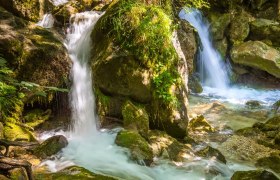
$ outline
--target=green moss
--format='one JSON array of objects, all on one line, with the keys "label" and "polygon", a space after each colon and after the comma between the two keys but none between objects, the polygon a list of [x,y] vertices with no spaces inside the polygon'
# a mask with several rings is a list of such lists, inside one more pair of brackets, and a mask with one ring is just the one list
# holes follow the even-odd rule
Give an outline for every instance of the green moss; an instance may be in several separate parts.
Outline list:
[{"label": "green moss", "polygon": [[123,105],[122,111],[124,127],[127,129],[137,131],[143,136],[146,136],[148,132],[149,128],[149,118],[147,113],[145,109],[142,107],[134,105],[132,102],[128,101]]},{"label": "green moss", "polygon": [[135,160],[143,160],[147,162],[152,162],[153,156],[152,150],[149,146],[148,142],[136,132],[124,130],[122,131],[120,131],[117,136],[115,141],[117,145],[127,148],[130,150],[132,158]]},{"label": "green moss", "polygon": [[26,125],[28,125],[30,127],[35,127],[41,124],[50,118],[51,112],[51,110],[48,110],[44,111],[40,109],[35,109],[31,111],[29,111],[24,117],[24,121],[25,119]]},{"label": "green moss", "polygon": [[32,141],[36,141],[36,140],[32,132],[31,132],[25,128],[24,128],[13,123],[7,122],[6,121],[4,128],[4,135],[5,139],[13,141],[20,140]]},{"label": "green moss", "polygon": [[236,171],[231,178],[231,180],[278,180],[277,176],[276,176],[271,172],[264,170],[252,170],[250,171]]},{"label": "green moss", "polygon": [[68,179],[75,180],[90,180],[94,179],[99,180],[114,180],[115,178],[110,177],[93,173],[86,169],[81,167],[76,166],[72,166],[55,173],[50,173],[46,174],[36,173],[34,174],[35,178],[35,179],[39,179],[58,180],[70,180]]}]

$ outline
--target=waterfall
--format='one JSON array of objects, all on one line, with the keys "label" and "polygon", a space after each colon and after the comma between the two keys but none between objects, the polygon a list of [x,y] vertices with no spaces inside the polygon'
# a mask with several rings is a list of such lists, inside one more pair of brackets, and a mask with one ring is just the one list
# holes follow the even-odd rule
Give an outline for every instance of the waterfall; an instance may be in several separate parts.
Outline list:
[{"label": "waterfall", "polygon": [[76,135],[82,136],[86,133],[93,133],[97,132],[97,117],[95,113],[95,99],[94,95],[92,91],[92,79],[91,72],[89,64],[91,41],[90,35],[93,28],[98,19],[101,17],[101,14],[94,12],[84,12],[82,13],[78,13],[71,17],[72,24],[68,31],[66,45],[71,59],[73,64],[71,73],[73,82],[71,93],[72,119],[72,133]]},{"label": "waterfall", "polygon": [[219,53],[214,49],[211,41],[211,37],[209,31],[209,24],[203,18],[201,14],[198,10],[194,9],[186,9],[188,10],[183,10],[179,13],[179,17],[189,22],[197,31],[199,35],[201,43],[201,45],[199,49],[199,56],[200,65],[199,65],[201,80],[204,85],[221,89],[225,89],[228,87],[229,83],[229,78],[225,66]]},{"label": "waterfall", "polygon": [[37,23],[37,25],[42,27],[45,28],[52,28],[54,24],[54,20],[55,21],[53,16],[51,15],[53,14],[44,14],[43,19]]},{"label": "waterfall", "polygon": [[49,0],[56,6],[58,6],[64,4],[68,2],[68,0]]}]

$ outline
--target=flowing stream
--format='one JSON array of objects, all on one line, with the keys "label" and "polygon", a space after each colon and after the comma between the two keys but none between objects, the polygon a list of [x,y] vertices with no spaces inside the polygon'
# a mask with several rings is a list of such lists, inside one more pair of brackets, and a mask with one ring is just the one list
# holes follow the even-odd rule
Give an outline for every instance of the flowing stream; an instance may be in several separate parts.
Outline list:
[{"label": "flowing stream", "polygon": [[[226,165],[218,162],[214,159],[204,159],[200,158],[188,159],[184,162],[179,164],[166,160],[155,158],[152,167],[140,165],[130,160],[128,154],[127,150],[118,146],[114,143],[116,135],[120,129],[106,130],[108,129],[100,129],[97,115],[95,113],[95,99],[92,90],[92,81],[90,63],[89,64],[91,42],[90,35],[96,22],[103,15],[96,12],[85,12],[74,15],[71,20],[72,24],[67,37],[66,46],[73,63],[72,72],[73,83],[71,91],[72,116],[73,122],[71,131],[63,135],[68,136],[69,145],[63,151],[58,159],[44,162],[52,171],[56,171],[70,165],[76,164],[85,167],[91,171],[123,179],[163,180],[171,180],[190,179],[194,180],[209,179],[230,179],[235,169],[245,169],[248,168],[234,164]],[[210,173],[212,170],[219,172],[218,176]]]}]

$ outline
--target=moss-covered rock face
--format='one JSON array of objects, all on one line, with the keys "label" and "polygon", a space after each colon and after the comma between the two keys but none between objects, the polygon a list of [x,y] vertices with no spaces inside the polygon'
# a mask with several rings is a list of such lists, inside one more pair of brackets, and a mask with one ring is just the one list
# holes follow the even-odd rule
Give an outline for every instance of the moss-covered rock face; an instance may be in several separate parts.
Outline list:
[{"label": "moss-covered rock face", "polygon": [[259,166],[263,167],[264,168],[268,168],[272,170],[277,173],[280,173],[280,157],[276,155],[272,155],[272,156],[259,159],[257,161],[256,165]]},{"label": "moss-covered rock face", "polygon": [[[172,36],[173,28],[171,16],[168,11],[164,11],[160,6],[156,6],[152,4],[144,4],[140,1],[120,0],[110,5],[106,13],[97,23],[91,37],[93,41],[92,50],[92,62],[93,76],[95,88],[110,97],[120,97],[120,99],[130,98],[137,103],[141,103],[147,107],[151,128],[162,129],[166,129],[168,133],[181,138],[186,135],[187,114],[186,109],[186,97],[187,91],[183,80],[178,71],[179,63],[179,59],[171,40]],[[104,112],[105,116],[110,113]]]},{"label": "moss-covered rock face", "polygon": [[196,93],[201,93],[203,90],[202,85],[201,85],[199,80],[195,75],[191,75],[193,76],[190,76],[188,83],[188,86],[191,91],[191,92]]},{"label": "moss-covered rock face", "polygon": [[64,136],[60,135],[56,135],[56,136],[51,137],[44,141],[44,142],[34,149],[34,154],[39,157],[41,158],[45,158],[49,156],[53,155],[57,153],[62,149],[68,145],[68,141],[67,140]]},{"label": "moss-covered rock face", "polygon": [[132,130],[138,132],[143,136],[146,137],[149,129],[149,118],[147,113],[145,109],[134,105],[132,102],[128,101],[123,105],[122,111],[124,127],[127,129]]},{"label": "moss-covered rock face", "polygon": [[280,52],[277,50],[269,46],[262,42],[258,41],[248,41],[234,47],[233,48],[231,52],[231,57],[234,63],[240,64],[242,65],[251,67],[265,71],[274,76],[278,78],[280,78]]},{"label": "moss-covered rock face", "polygon": [[16,0],[0,0],[0,5],[17,16],[22,17],[25,19],[33,21],[35,21],[35,22],[39,20],[40,10],[40,1],[36,0],[20,0],[22,1]]},{"label": "moss-covered rock face", "polygon": [[153,154],[152,150],[147,141],[136,132],[124,130],[119,132],[116,138],[115,143],[118,145],[129,149],[131,154],[131,158],[140,162],[140,161],[145,160],[143,161],[147,164],[150,164],[153,160]]},{"label": "moss-covered rock face", "polygon": [[263,40],[267,40],[271,41],[273,45],[279,47],[280,45],[280,27],[279,22],[267,19],[256,19],[256,20],[250,23],[250,39],[255,40],[259,40],[259,41]]},{"label": "moss-covered rock face", "polygon": [[209,18],[210,24],[211,25],[210,28],[214,40],[221,40],[223,39],[227,29],[231,21],[231,15],[228,13],[223,14],[219,13],[211,13],[208,18]]},{"label": "moss-covered rock face", "polygon": [[115,178],[110,177],[102,175],[96,174],[84,168],[76,166],[70,166],[72,167],[68,167],[55,173],[45,173],[47,174],[41,173],[34,173],[34,177],[35,179],[39,179],[58,180],[70,180],[68,179],[75,180],[90,180],[94,179],[99,180],[115,180]]},{"label": "moss-covered rock face", "polygon": [[14,16],[0,7],[0,11],[1,15],[0,20],[1,25],[0,29],[1,33],[0,40],[0,53],[8,62],[8,66],[15,71],[16,79],[20,81],[28,81],[36,83],[42,86],[49,86],[62,87],[68,80],[68,76],[70,68],[70,60],[67,54],[66,48],[65,48],[60,40],[63,39],[55,31],[51,31],[38,27],[33,24],[30,24],[26,21]]},{"label": "moss-covered rock face", "polygon": [[21,126],[18,125],[11,122],[6,122],[4,128],[4,138],[11,141],[36,141],[36,140],[32,132],[27,127]]},{"label": "moss-covered rock face", "polygon": [[231,178],[231,180],[278,180],[277,176],[275,175],[271,172],[264,170],[253,170],[249,171],[239,171],[235,172]]}]

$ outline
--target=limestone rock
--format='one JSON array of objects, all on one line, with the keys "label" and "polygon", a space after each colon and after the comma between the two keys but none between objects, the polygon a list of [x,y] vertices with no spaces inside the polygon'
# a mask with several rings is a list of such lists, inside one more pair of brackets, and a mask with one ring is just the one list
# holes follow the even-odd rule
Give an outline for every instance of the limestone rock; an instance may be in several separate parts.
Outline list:
[{"label": "limestone rock", "polygon": [[274,76],[278,78],[280,78],[280,52],[272,47],[268,46],[264,43],[259,41],[248,41],[234,47],[233,48],[231,52],[231,57],[234,63],[240,64],[246,66],[247,66],[265,71]]},{"label": "limestone rock", "polygon": [[56,136],[51,137],[44,141],[44,142],[34,149],[34,154],[39,157],[41,158],[45,158],[49,156],[53,155],[57,153],[61,150],[68,145],[68,141],[67,140],[64,136],[60,135],[56,135]]},{"label": "limestone rock", "polygon": [[122,147],[128,148],[130,151],[132,159],[141,162],[143,159],[146,164],[150,164],[153,160],[153,154],[152,150],[147,141],[136,132],[124,130],[123,130],[118,133],[118,134],[115,141],[116,144]]},{"label": "limestone rock", "polygon": [[250,23],[250,39],[253,40],[270,40],[274,46],[279,46],[280,44],[280,26],[279,22],[267,19],[256,19],[256,20]]},{"label": "limestone rock", "polygon": [[135,105],[132,102],[128,101],[123,105],[122,111],[124,127],[127,129],[138,132],[143,136],[146,137],[149,129],[149,118],[147,113],[145,109]]}]

